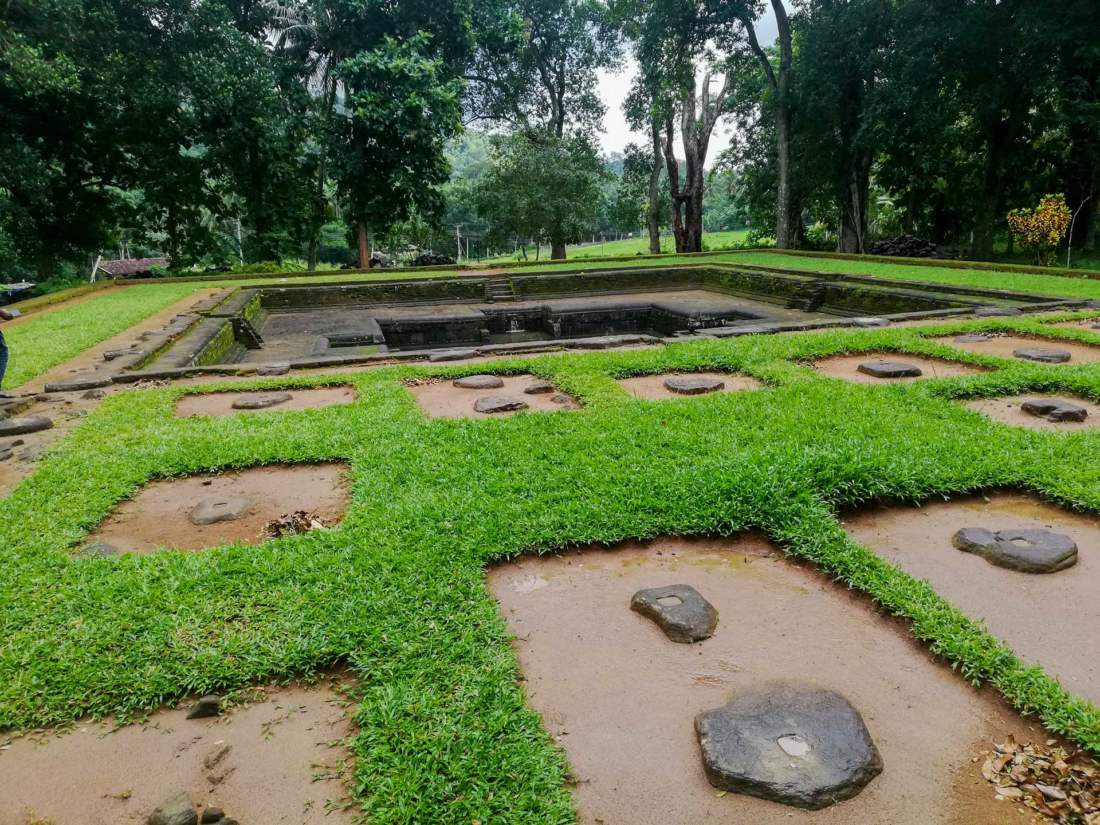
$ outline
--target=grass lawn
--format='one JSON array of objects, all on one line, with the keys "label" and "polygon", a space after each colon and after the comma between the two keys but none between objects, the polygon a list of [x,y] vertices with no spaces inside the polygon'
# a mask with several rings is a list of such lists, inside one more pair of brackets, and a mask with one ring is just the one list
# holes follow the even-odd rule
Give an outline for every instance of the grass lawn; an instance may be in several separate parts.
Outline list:
[{"label": "grass lawn", "polygon": [[[568,260],[581,260],[595,257],[629,255],[650,255],[648,236],[642,235],[638,237],[599,243],[589,243],[568,245],[566,251]],[[718,250],[744,243],[749,233],[747,229],[726,231],[708,232],[704,234],[704,249],[709,250]],[[661,252],[675,254],[675,241],[671,236],[661,237]],[[482,263],[503,263],[523,259],[514,254],[485,259]],[[550,246],[541,246],[540,251],[541,258],[547,258],[550,253]],[[528,260],[534,260],[535,254],[533,248],[527,250]]]},{"label": "grass lawn", "polygon": [[11,360],[4,384],[5,389],[16,388],[44,373],[51,368],[116,335],[205,286],[201,284],[171,284],[143,285],[117,290],[109,290],[90,299],[48,310],[17,325],[0,327],[11,350]]},{"label": "grass lawn", "polygon": [[[1095,341],[1085,330],[1052,329],[1027,318],[975,321],[922,329],[847,330],[679,343],[662,348],[493,362],[493,372],[535,372],[583,401],[582,411],[524,414],[505,420],[426,420],[401,382],[405,378],[485,371],[485,363],[449,368],[404,365],[340,376],[254,381],[255,388],[351,382],[359,392],[354,405],[223,418],[175,418],[172,405],[185,392],[210,391],[214,386],[141,390],[110,396],[0,507],[0,728],[66,724],[86,714],[137,713],[189,693],[233,690],[270,677],[305,675],[344,661],[359,677],[354,792],[373,822],[556,823],[573,822],[564,759],[525,701],[505,627],[483,581],[486,564],[525,552],[660,535],[730,534],[755,528],[911,623],[912,632],[974,683],[989,683],[1017,707],[1100,755],[1100,712],[1029,666],[931,589],[846,537],[835,510],[885,497],[909,501],[1000,486],[1029,488],[1065,505],[1100,512],[1100,433],[1048,434],[1007,428],[952,402],[956,399],[1038,390],[1078,392],[1100,400],[1100,365],[1053,367],[1020,362],[1006,363],[963,353],[956,358],[1001,369],[973,376],[886,387],[857,386],[821,377],[798,360],[842,352],[888,349],[944,356],[947,348],[921,337],[956,330],[1007,329]],[[342,526],[257,546],[72,561],[68,553],[117,503],[153,478],[269,463],[337,460],[352,465],[352,502]],[[663,402],[634,401],[613,378],[666,370],[742,370],[767,384],[763,390]]]}]

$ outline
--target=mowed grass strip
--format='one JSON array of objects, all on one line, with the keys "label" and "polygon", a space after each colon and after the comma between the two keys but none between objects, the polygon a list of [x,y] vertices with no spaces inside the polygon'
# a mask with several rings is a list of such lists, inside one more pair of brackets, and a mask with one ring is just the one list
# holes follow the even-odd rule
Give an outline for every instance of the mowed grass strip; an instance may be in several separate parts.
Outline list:
[{"label": "mowed grass strip", "polygon": [[[1100,434],[1061,435],[1009,429],[962,407],[951,399],[1039,389],[1077,392],[1100,400],[1100,365],[1052,367],[957,353],[958,359],[1001,369],[973,376],[898,386],[857,386],[819,376],[805,362],[839,352],[883,350],[941,355],[950,351],[928,336],[966,329],[1034,330],[1033,319],[995,319],[923,329],[850,330],[690,342],[654,349],[493,362],[495,372],[533,372],[583,400],[583,411],[523,414],[506,420],[426,420],[401,381],[408,378],[485,371],[486,364],[440,369],[400,366],[346,376],[250,382],[250,388],[353,382],[359,397],[351,406],[211,419],[173,417],[182,386],[114,395],[0,505],[0,726],[13,728],[70,723],[83,715],[134,714],[194,692],[231,691],[263,679],[306,675],[344,661],[360,678],[354,793],[374,822],[572,822],[565,760],[526,705],[504,625],[484,584],[485,565],[526,552],[661,535],[731,534],[754,527],[910,622],[914,633],[973,683],[991,683],[1016,707],[1100,755],[1100,714],[1036,667],[1030,667],[931,589],[847,538],[833,512],[883,497],[911,501],[994,487],[1026,487],[1071,507],[1100,511]],[[349,461],[353,500],[340,527],[248,547],[75,561],[68,554],[114,505],[150,479],[273,462]],[[613,379],[646,372],[704,369],[744,370],[768,385],[757,391],[660,402],[634,401]]]},{"label": "mowed grass strip", "polygon": [[29,317],[22,323],[0,326],[12,353],[3,389],[16,388],[38,377],[53,367],[122,332],[205,286],[201,284],[155,284],[112,289],[92,298],[44,310],[41,315]]}]

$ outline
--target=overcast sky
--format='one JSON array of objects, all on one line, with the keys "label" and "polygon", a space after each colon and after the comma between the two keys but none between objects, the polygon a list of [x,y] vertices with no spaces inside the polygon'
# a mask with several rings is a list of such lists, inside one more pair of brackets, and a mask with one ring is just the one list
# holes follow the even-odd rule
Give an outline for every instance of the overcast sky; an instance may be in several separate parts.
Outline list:
[{"label": "overcast sky", "polygon": [[[636,66],[632,59],[624,64],[623,69],[616,73],[600,72],[600,96],[608,110],[603,121],[605,130],[601,137],[601,145],[606,152],[622,151],[628,143],[633,142],[648,148],[649,134],[631,132],[622,111],[622,106],[629,91]],[[773,42],[777,34],[774,16],[769,3],[767,13],[756,24],[758,38],[765,47]],[[708,165],[729,143],[729,127],[721,120],[714,130],[708,154]],[[682,155],[682,145],[679,151]]]}]

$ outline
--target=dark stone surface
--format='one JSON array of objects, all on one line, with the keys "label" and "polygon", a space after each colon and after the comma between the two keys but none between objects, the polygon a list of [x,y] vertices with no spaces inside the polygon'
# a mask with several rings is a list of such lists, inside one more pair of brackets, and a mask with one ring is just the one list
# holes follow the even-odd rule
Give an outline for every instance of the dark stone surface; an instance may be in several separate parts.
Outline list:
[{"label": "dark stone surface", "polygon": [[187,719],[193,719],[214,717],[220,715],[221,711],[221,697],[217,695],[211,694],[202,697],[192,706],[187,715]]},{"label": "dark stone surface", "polygon": [[478,399],[475,403],[474,408],[476,412],[490,414],[508,412],[527,409],[529,404],[521,400],[502,396],[487,396]]},{"label": "dark stone surface", "polygon": [[462,360],[474,357],[477,353],[477,349],[457,349],[453,350],[448,350],[431,354],[428,360],[431,362],[442,362]]},{"label": "dark stone surface", "polygon": [[9,448],[0,448],[0,461],[5,461],[10,459],[13,455],[13,451]]},{"label": "dark stone surface", "polygon": [[878,317],[861,317],[850,320],[853,326],[864,328],[875,328],[888,326],[892,323],[887,319]]},{"label": "dark stone surface", "polygon": [[4,437],[37,432],[54,427],[52,420],[44,416],[27,416],[0,420],[0,437]]},{"label": "dark stone surface", "polygon": [[1028,573],[1050,573],[1066,569],[1076,563],[1078,550],[1074,541],[1068,536],[1041,529],[1011,529],[994,532],[983,528],[968,527],[957,530],[951,542],[959,550],[981,556],[993,565]]},{"label": "dark stone surface", "polygon": [[632,596],[631,609],[654,621],[673,642],[690,644],[711,637],[718,622],[718,612],[694,587],[682,584],[675,584],[662,587],[639,590]]},{"label": "dark stone surface", "polygon": [[84,376],[46,384],[44,388],[46,392],[64,392],[88,390],[102,388],[110,386],[113,382],[110,377],[90,376]]},{"label": "dark stone surface", "polygon": [[143,354],[143,350],[136,348],[130,348],[126,349],[105,351],[103,354],[103,361],[110,362],[117,359],[129,356],[139,356]]},{"label": "dark stone surface", "polygon": [[1088,413],[1087,408],[1062,399],[1051,398],[1049,399],[1032,399],[1023,402],[1021,406],[1022,410],[1033,416],[1044,418],[1053,422],[1081,422],[1087,419]]},{"label": "dark stone surface", "polygon": [[1023,314],[1019,308],[1009,307],[980,307],[973,313],[977,317],[998,317],[1015,316]]},{"label": "dark stone surface", "polygon": [[914,365],[902,362],[878,359],[861,363],[857,368],[859,372],[878,378],[886,379],[908,377],[918,377],[923,374],[920,368]]},{"label": "dark stone surface", "polygon": [[186,793],[181,792],[160,805],[147,819],[147,825],[198,825],[198,816],[190,799]]},{"label": "dark stone surface", "polygon": [[209,807],[204,810],[202,815],[199,821],[205,825],[209,823],[217,823],[223,820],[225,817],[224,811],[222,809],[215,807]]},{"label": "dark stone surface", "polygon": [[1068,351],[1050,348],[1038,347],[1022,347],[1014,350],[1013,354],[1016,358],[1044,363],[1056,364],[1070,362],[1072,355]]},{"label": "dark stone surface", "polygon": [[965,334],[957,336],[953,339],[955,343],[984,343],[992,340],[993,336],[986,333],[973,333],[971,334]]},{"label": "dark stone surface", "polygon": [[709,393],[721,390],[725,387],[724,381],[718,379],[691,377],[672,377],[664,380],[663,385],[671,392],[683,395],[695,395]]},{"label": "dark stone surface", "polygon": [[284,392],[274,392],[255,395],[242,396],[236,399],[232,405],[232,409],[245,410],[255,410],[264,409],[279,405],[290,401],[292,397],[290,393]]},{"label": "dark stone surface", "polygon": [[102,389],[92,389],[85,392],[80,397],[85,400],[99,400],[103,398],[107,395],[106,391]]},{"label": "dark stone surface", "polygon": [[114,546],[105,542],[95,542],[86,545],[80,549],[76,555],[80,558],[98,558],[117,556],[121,552]]},{"label": "dark stone surface", "polygon": [[471,389],[494,389],[503,387],[504,383],[502,379],[498,376],[492,375],[473,375],[454,380],[453,385],[460,388]]},{"label": "dark stone surface", "polygon": [[566,405],[573,403],[573,398],[567,394],[561,393],[557,393],[550,398],[550,401],[555,404]]},{"label": "dark stone surface", "polygon": [[257,376],[275,376],[287,374],[290,370],[290,366],[289,362],[276,362],[268,364],[264,364],[257,366],[255,371]]},{"label": "dark stone surface", "polygon": [[728,705],[697,715],[695,724],[707,776],[713,786],[806,809],[820,809],[857,795],[882,769],[882,760],[859,713],[840,694],[807,686],[776,684],[738,695]]},{"label": "dark stone surface", "polygon": [[212,496],[202,500],[195,505],[190,514],[190,519],[192,523],[199,526],[235,520],[245,515],[252,506],[252,502],[248,498],[233,496]]},{"label": "dark stone surface", "polygon": [[542,380],[535,380],[524,388],[523,392],[530,395],[554,393],[555,388],[550,382]]}]

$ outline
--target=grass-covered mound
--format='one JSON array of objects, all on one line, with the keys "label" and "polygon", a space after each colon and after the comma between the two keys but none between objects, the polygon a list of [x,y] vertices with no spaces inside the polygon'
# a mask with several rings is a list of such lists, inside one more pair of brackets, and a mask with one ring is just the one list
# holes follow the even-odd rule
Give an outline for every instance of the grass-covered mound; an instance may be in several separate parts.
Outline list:
[{"label": "grass-covered mound", "polygon": [[[354,404],[317,410],[207,419],[174,417],[173,404],[183,393],[219,389],[174,387],[112,395],[33,476],[0,504],[0,727],[59,725],[83,716],[150,709],[188,692],[231,690],[268,677],[306,674],[342,660],[353,665],[361,680],[355,793],[376,822],[572,822],[563,759],[524,701],[503,623],[483,583],[484,565],[523,552],[665,534],[730,534],[753,527],[911,622],[913,633],[975,683],[990,683],[1017,707],[1100,754],[1100,712],[1029,666],[923,584],[851,541],[837,523],[836,509],[883,497],[913,500],[998,486],[1027,487],[1068,506],[1100,511],[1100,434],[1045,434],[1000,426],[951,400],[1035,390],[1073,391],[1100,400],[1100,365],[1054,367],[968,356],[921,337],[962,329],[1013,329],[1095,341],[1086,331],[1045,327],[1032,320],[998,319],[920,329],[885,329],[695,341],[651,350],[546,357],[492,363],[494,372],[534,372],[583,401],[582,411],[524,414],[505,420],[425,420],[401,380],[486,370],[485,364],[449,368],[390,367],[352,375],[253,383],[257,387],[353,382],[360,396]],[[270,462],[350,461],[353,485],[351,507],[340,527],[247,547],[72,561],[68,552],[122,499],[150,479]],[[821,377],[799,361],[840,352],[886,349],[953,357],[999,369],[973,376],[897,386],[858,386]],[[634,401],[613,381],[618,376],[672,370],[741,370],[764,382],[765,389],[661,402]]]}]

